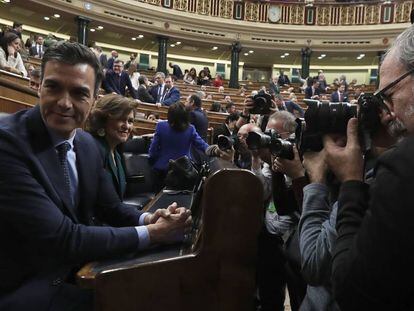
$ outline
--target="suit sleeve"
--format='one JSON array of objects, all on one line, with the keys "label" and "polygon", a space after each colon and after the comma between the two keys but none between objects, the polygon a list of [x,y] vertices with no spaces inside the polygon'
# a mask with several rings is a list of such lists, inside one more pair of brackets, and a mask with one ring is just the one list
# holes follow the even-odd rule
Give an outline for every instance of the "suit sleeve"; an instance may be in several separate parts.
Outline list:
[{"label": "suit sleeve", "polygon": [[104,89],[107,92],[105,93],[110,93],[117,92],[113,89],[112,84],[112,79],[108,72],[107,74],[106,72],[105,78],[102,84]]},{"label": "suit sleeve", "polygon": [[178,89],[173,89],[173,90],[168,98],[163,101],[162,104],[169,106],[179,101],[180,99],[180,93]]},{"label": "suit sleeve", "polygon": [[29,55],[32,56],[36,55],[36,52],[34,47],[30,47],[29,51]]},{"label": "suit sleeve", "polygon": [[39,251],[59,259],[64,262],[77,263],[108,258],[138,250],[139,244],[138,236],[134,227],[122,227],[124,228],[87,226],[80,224],[73,223],[71,219],[65,215],[51,199],[45,188],[38,181],[42,173],[33,171],[29,164],[30,160],[10,142],[0,138],[0,172],[0,218],[6,221],[14,227],[14,235],[17,235],[28,243],[34,245]]},{"label": "suit sleeve", "polygon": [[199,135],[195,129],[193,125],[189,125],[192,127],[192,145],[197,149],[203,152],[205,152],[205,151],[209,146]]},{"label": "suit sleeve", "polygon": [[335,296],[342,310],[377,310],[384,309],[388,305],[395,310],[407,310],[403,307],[398,307],[398,303],[405,301],[396,297],[412,297],[412,283],[413,273],[412,264],[414,260],[414,245],[412,235],[412,222],[414,218],[414,210],[412,206],[412,192],[414,188],[412,157],[412,148],[405,148],[402,152],[386,161],[381,160],[377,170],[377,174],[368,196],[368,187],[360,182],[353,181],[345,182],[341,187],[339,198],[339,207],[337,221],[338,238],[334,253],[333,266],[333,281]]},{"label": "suit sleeve", "polygon": [[155,100],[148,91],[147,89],[143,88],[139,88],[138,91],[138,99],[144,102],[149,103],[155,103]]},{"label": "suit sleeve", "polygon": [[331,212],[328,200],[328,189],[325,185],[313,183],[304,188],[304,194],[303,209],[299,223],[300,243],[299,241],[302,266],[302,273],[308,284],[315,286],[325,285],[329,284],[331,273],[331,264],[333,245],[337,237],[335,228],[336,208]]},{"label": "suit sleeve", "polygon": [[156,161],[159,156],[160,152],[160,147],[161,149],[160,143],[160,139],[161,123],[157,123],[153,139],[152,138],[151,144],[149,148],[149,157],[151,161],[152,162]]}]

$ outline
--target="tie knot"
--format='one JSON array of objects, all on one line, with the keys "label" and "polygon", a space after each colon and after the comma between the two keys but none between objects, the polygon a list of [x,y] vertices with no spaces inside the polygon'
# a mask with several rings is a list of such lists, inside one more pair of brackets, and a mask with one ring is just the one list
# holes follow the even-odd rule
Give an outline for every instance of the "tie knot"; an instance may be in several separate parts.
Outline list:
[{"label": "tie knot", "polygon": [[67,153],[71,148],[71,146],[69,142],[65,141],[56,147],[57,150],[60,158],[66,158]]}]

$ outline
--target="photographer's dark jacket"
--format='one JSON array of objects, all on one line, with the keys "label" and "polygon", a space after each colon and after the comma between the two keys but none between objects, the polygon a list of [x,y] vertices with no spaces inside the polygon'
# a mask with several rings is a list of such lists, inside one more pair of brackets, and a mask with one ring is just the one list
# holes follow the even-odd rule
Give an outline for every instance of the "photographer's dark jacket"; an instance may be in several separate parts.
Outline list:
[{"label": "photographer's dark jacket", "polygon": [[349,181],[342,184],[339,199],[339,205],[337,221],[337,229],[338,237],[333,256],[333,282],[335,298],[342,310],[414,310],[414,287],[413,283],[414,275],[414,239],[412,223],[414,219],[413,197],[414,181],[414,136],[403,140],[399,145],[385,153],[379,158],[376,168],[376,179],[370,187],[360,181]]}]

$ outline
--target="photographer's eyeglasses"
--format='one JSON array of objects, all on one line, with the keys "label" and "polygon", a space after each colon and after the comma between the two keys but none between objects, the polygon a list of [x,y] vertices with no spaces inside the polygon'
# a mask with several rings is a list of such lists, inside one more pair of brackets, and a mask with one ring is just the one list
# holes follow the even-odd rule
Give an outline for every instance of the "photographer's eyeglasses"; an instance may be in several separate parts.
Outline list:
[{"label": "photographer's eyeglasses", "polygon": [[379,97],[384,105],[383,105],[385,109],[390,113],[389,108],[385,103],[390,101],[388,97],[385,94],[387,91],[396,85],[401,81],[411,74],[414,73],[414,68],[410,70],[402,75],[394,81],[389,84],[382,89],[374,93],[373,95]]}]

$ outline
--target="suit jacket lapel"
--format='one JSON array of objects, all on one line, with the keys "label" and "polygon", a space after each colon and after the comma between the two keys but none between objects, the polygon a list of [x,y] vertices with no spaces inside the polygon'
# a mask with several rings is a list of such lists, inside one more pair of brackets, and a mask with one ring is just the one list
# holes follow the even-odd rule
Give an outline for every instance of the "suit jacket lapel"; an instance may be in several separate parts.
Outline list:
[{"label": "suit jacket lapel", "polygon": [[65,190],[65,183],[63,169],[59,163],[57,153],[52,143],[49,133],[46,128],[40,114],[39,106],[34,108],[33,113],[28,119],[28,127],[30,135],[34,136],[32,146],[36,156],[39,160],[46,174],[49,178],[50,182],[61,201],[59,207],[72,217],[73,220],[78,221],[73,209],[69,195]]}]

